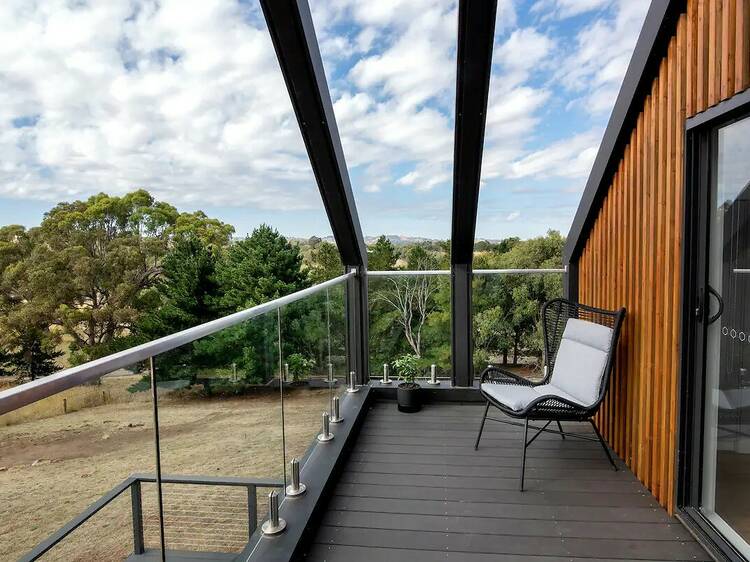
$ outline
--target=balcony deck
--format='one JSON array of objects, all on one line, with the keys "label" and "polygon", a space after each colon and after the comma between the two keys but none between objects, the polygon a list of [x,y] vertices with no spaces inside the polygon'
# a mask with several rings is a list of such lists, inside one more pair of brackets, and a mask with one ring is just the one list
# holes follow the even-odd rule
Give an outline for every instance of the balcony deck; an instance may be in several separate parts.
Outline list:
[{"label": "balcony deck", "polygon": [[[376,402],[371,408],[308,551],[305,560],[333,562],[357,560],[393,562],[397,560],[465,562],[539,562],[607,560],[711,560],[709,556],[680,523],[665,512],[618,458],[621,471],[614,472],[597,444],[544,433],[528,450],[525,492],[518,492],[521,428],[488,421],[479,451],[472,450],[483,406],[440,403],[426,406],[419,414],[400,414],[393,402]],[[565,428],[580,432],[591,430],[582,424],[566,424]]]}]

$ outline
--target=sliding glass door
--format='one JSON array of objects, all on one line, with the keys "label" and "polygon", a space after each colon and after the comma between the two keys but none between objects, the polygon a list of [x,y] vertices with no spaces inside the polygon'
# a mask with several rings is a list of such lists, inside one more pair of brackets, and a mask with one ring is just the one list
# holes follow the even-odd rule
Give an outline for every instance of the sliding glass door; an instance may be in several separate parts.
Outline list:
[{"label": "sliding glass door", "polygon": [[707,197],[702,198],[707,207],[704,249],[704,258],[700,261],[706,270],[700,274],[705,281],[701,289],[699,330],[704,339],[703,356],[695,362],[703,377],[703,414],[702,483],[700,495],[700,511],[733,546],[746,557],[750,556],[750,116],[715,129],[710,136],[708,187]]}]

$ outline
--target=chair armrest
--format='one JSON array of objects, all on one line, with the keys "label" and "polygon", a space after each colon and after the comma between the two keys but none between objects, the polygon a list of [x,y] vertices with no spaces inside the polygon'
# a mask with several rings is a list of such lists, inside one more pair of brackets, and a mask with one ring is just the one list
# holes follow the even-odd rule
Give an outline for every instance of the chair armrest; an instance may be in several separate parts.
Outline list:
[{"label": "chair armrest", "polygon": [[526,386],[535,386],[535,383],[512,372],[494,366],[490,366],[483,371],[480,378],[481,383],[504,384],[510,384]]}]

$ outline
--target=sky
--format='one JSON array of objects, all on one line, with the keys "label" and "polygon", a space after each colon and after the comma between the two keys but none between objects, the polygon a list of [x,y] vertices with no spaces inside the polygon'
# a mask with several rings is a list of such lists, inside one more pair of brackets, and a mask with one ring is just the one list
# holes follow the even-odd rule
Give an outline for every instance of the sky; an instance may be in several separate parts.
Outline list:
[{"label": "sky", "polygon": [[[186,211],[199,209],[232,224],[242,236],[264,221],[290,237],[327,236],[330,230],[258,0],[171,0],[3,0],[0,4],[0,224],[36,225],[55,202],[85,198],[100,191],[119,195],[140,187]],[[499,0],[477,226],[477,238],[532,237],[553,229],[568,231],[648,7],[648,0]],[[450,0],[309,0],[359,215],[365,235],[392,234],[447,239],[450,233],[456,68],[457,2]]]}]

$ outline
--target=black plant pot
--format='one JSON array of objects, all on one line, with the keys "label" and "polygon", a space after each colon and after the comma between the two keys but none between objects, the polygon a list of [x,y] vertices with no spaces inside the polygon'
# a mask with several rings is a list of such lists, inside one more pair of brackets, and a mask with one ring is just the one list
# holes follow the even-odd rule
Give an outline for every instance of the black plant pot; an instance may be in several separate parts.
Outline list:
[{"label": "black plant pot", "polygon": [[422,406],[421,401],[421,388],[419,384],[413,383],[400,383],[397,388],[397,394],[398,410],[407,413],[412,413],[420,411]]}]

